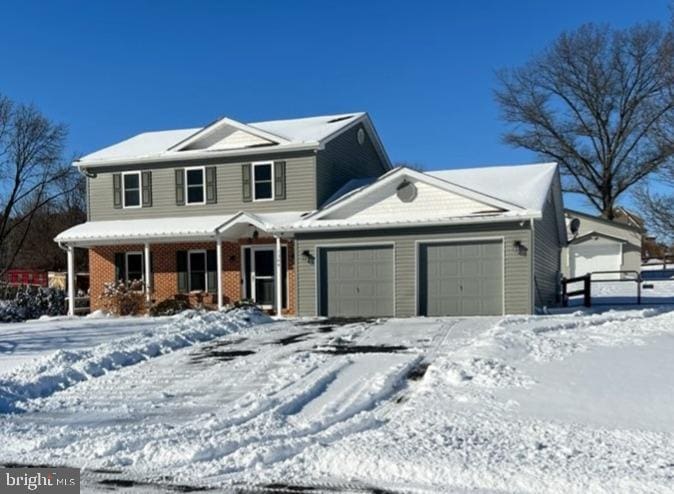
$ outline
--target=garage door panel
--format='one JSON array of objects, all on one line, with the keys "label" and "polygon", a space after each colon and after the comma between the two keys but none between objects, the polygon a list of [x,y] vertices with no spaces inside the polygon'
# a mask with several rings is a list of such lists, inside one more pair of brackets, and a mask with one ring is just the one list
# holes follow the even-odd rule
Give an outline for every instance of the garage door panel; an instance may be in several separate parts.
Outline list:
[{"label": "garage door panel", "polygon": [[433,316],[452,315],[496,315],[502,313],[503,301],[503,244],[499,241],[473,241],[468,242],[420,244],[419,250],[419,303],[420,313]]},{"label": "garage door panel", "polygon": [[364,246],[362,247],[337,247],[320,249],[319,292],[319,306],[321,315],[341,317],[374,316],[393,316],[394,310],[393,246]]},{"label": "garage door panel", "polygon": [[477,259],[466,259],[461,266],[461,272],[462,276],[467,277],[472,276],[476,276],[480,275],[480,261]]}]

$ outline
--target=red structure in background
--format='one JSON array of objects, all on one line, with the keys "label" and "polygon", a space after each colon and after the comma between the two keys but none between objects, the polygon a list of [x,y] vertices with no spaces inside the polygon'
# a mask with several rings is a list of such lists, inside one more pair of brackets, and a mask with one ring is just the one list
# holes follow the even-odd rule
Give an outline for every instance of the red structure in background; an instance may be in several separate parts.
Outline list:
[{"label": "red structure in background", "polygon": [[3,281],[10,286],[16,286],[31,285],[44,287],[48,287],[48,272],[40,270],[16,268],[11,268],[3,275]]}]

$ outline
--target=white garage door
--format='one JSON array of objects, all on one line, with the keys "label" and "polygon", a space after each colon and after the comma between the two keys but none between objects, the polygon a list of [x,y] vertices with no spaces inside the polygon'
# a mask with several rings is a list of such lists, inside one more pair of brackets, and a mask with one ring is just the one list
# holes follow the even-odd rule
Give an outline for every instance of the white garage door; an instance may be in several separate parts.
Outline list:
[{"label": "white garage door", "polygon": [[[570,257],[571,277],[581,276],[589,273],[605,271],[616,271],[621,269],[621,262],[622,252],[621,245],[617,243],[599,243],[593,242],[574,245],[570,246]],[[620,278],[620,274],[602,274],[594,276],[598,279],[616,279]]]}]

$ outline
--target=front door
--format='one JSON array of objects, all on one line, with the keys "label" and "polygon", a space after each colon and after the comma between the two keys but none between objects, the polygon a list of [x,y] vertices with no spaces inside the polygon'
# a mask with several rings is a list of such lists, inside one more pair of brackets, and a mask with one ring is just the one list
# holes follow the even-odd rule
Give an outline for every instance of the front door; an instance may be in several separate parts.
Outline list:
[{"label": "front door", "polygon": [[275,268],[274,250],[270,248],[256,248],[252,250],[252,272],[251,274],[252,298],[257,305],[270,307],[274,304]]},{"label": "front door", "polygon": [[[275,250],[273,245],[259,245],[257,246],[247,246],[243,247],[242,272],[242,290],[243,298],[248,299],[265,308],[272,308],[276,303],[276,295],[277,283],[275,269]],[[282,303],[283,308],[287,308],[287,246],[281,246],[281,265],[282,279],[280,284]]]}]

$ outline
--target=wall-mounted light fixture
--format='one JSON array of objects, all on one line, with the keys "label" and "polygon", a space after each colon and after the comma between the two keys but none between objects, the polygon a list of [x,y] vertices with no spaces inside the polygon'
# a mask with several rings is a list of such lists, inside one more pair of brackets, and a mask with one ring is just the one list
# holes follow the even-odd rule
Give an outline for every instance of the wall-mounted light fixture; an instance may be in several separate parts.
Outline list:
[{"label": "wall-mounted light fixture", "polygon": [[302,250],[301,256],[310,264],[314,264],[315,258],[312,253],[308,250],[304,250],[303,252]]},{"label": "wall-mounted light fixture", "polygon": [[519,240],[515,240],[513,244],[513,250],[519,255],[523,256],[527,254],[528,250],[528,248]]}]

